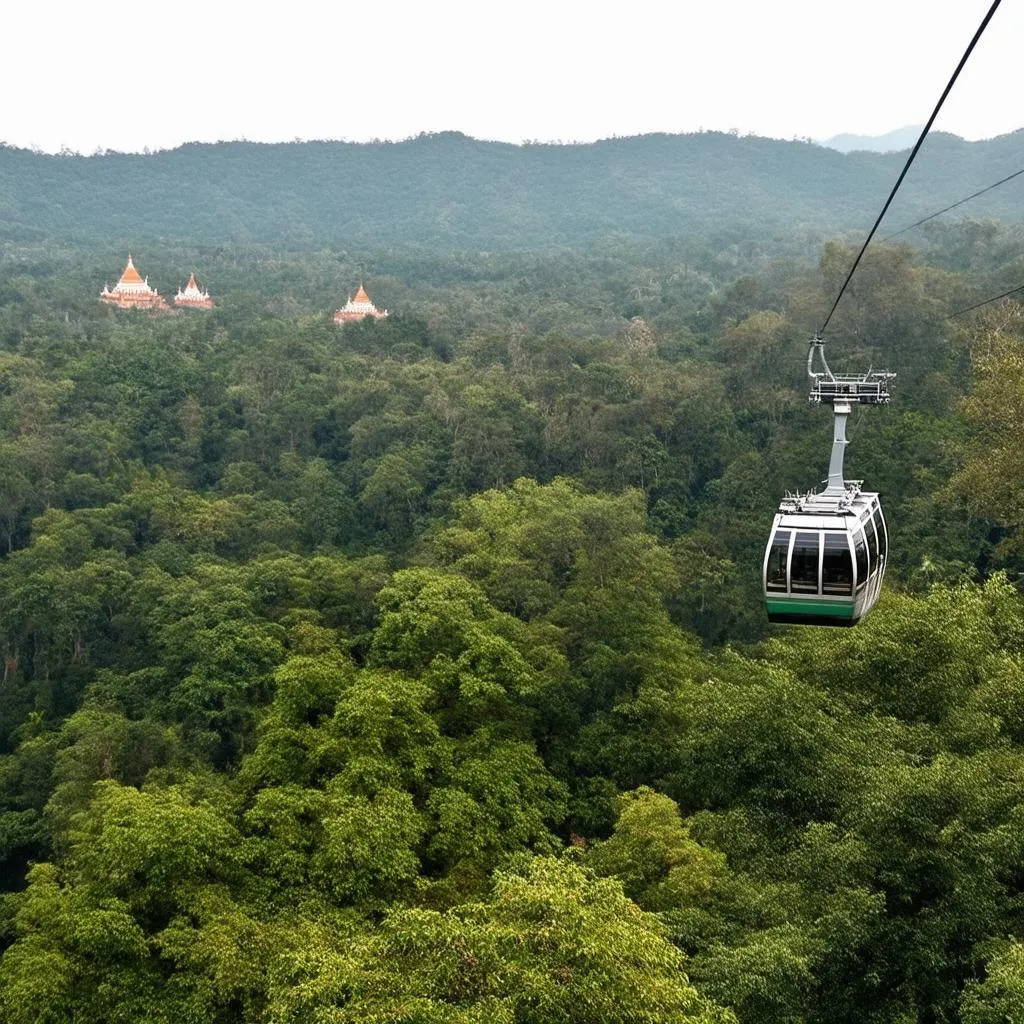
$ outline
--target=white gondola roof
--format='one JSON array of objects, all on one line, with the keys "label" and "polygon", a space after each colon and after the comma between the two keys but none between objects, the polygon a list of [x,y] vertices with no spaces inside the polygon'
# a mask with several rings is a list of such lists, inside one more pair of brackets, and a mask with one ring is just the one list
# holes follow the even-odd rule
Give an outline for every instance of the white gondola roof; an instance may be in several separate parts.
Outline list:
[{"label": "white gondola roof", "polygon": [[853,511],[829,515],[814,515],[795,513],[779,513],[776,517],[775,528],[817,531],[818,530],[834,530],[845,531],[857,521],[857,516]]},{"label": "white gondola roof", "polygon": [[779,513],[797,513],[835,515],[855,514],[873,505],[878,504],[878,495],[874,492],[864,492],[860,490],[861,481],[845,481],[845,490],[829,488],[820,493],[811,492],[804,494],[789,494],[780,502]]},{"label": "white gondola roof", "polygon": [[790,528],[812,530],[827,530],[846,529],[865,512],[880,507],[879,497],[876,492],[864,492],[859,490],[859,482],[849,482],[847,492],[841,496],[822,494],[789,495],[781,503],[775,519],[774,528]]}]

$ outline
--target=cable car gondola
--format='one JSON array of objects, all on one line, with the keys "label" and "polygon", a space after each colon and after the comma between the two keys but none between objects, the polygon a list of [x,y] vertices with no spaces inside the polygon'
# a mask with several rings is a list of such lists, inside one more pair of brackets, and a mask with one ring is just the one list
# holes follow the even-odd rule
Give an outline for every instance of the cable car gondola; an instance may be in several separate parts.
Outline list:
[{"label": "cable car gondola", "polygon": [[[823,341],[817,336],[811,339],[808,360],[812,402],[832,404],[834,416],[834,437],[827,487],[820,493],[788,495],[780,504],[764,556],[763,569],[764,598],[769,621],[789,624],[853,626],[871,610],[879,596],[888,553],[887,531],[878,493],[861,491],[861,481],[845,481],[843,474],[846,420],[854,404],[886,404],[889,400],[888,384],[895,374],[833,375],[824,359]],[[813,371],[814,351],[819,351],[825,372]]]},{"label": "cable car gondola", "polygon": [[[880,593],[889,546],[878,494],[861,491],[861,481],[845,481],[843,474],[846,420],[854,404],[888,404],[890,380],[896,375],[888,372],[834,376],[825,359],[822,337],[875,233],[886,214],[954,84],[1001,1],[994,0],[948,82],[844,280],[820,330],[810,340],[807,371],[812,381],[810,401],[833,405],[834,439],[827,486],[821,494],[788,495],[778,510],[763,561],[763,593],[770,622],[853,626],[872,609]],[[814,352],[820,355],[823,371],[814,371]]]}]

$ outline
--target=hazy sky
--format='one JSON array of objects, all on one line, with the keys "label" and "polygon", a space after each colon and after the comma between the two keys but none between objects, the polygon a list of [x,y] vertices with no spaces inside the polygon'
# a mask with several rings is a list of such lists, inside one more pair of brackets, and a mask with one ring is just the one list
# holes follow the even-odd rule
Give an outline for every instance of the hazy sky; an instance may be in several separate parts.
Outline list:
[{"label": "hazy sky", "polygon": [[[189,3],[55,1],[47,4],[13,3],[5,7],[0,72],[0,141],[49,150],[170,148],[186,141],[403,138],[424,131],[459,130],[475,137],[506,140],[586,140],[656,131],[731,130],[778,137],[827,137],[843,131],[874,135],[925,120],[991,0],[639,0],[611,5],[592,0],[519,0],[515,4],[472,0],[259,3],[224,0]],[[1024,63],[1018,53],[1024,34],[1024,4],[1007,0],[996,14],[935,126],[974,140],[1023,127]]]}]

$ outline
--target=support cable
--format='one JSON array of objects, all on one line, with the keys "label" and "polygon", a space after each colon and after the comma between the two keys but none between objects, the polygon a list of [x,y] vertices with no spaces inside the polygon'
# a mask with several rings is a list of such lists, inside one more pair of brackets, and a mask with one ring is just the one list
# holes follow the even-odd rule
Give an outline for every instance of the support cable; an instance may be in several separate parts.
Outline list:
[{"label": "support cable", "polygon": [[1014,294],[1024,290],[1024,284],[1004,292],[998,295],[950,314],[946,318],[947,320],[952,319]]},{"label": "support cable", "polygon": [[921,133],[883,207],[860,250],[841,287],[829,313],[818,332],[818,336],[824,333],[858,265],[894,198],[954,84],[1002,0],[994,0],[974,35],[945,88]]},{"label": "support cable", "polygon": [[1023,174],[1024,168],[1013,173],[986,187],[905,227],[898,231],[882,237],[880,241],[884,242],[901,235],[943,214],[978,197]]}]

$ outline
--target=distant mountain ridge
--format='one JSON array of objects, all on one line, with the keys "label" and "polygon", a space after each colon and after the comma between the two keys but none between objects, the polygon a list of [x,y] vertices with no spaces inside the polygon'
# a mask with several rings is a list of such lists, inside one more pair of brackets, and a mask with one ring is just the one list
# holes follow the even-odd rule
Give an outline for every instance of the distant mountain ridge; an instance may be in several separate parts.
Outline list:
[{"label": "distant mountain ridge", "polygon": [[[132,240],[164,237],[208,244],[257,242],[292,246],[411,245],[453,249],[502,249],[578,245],[595,238],[622,235],[644,238],[769,235],[791,231],[830,232],[867,227],[899,172],[903,158],[896,153],[841,152],[819,145],[713,132],[611,139],[587,145],[518,145],[478,141],[454,131],[392,143],[311,142],[269,145],[243,142],[189,145],[155,154],[49,155],[0,146],[0,239]],[[890,216],[893,226],[943,206],[1024,166],[1024,131],[974,144],[942,133],[928,138]],[[968,215],[1024,222],[1024,189],[1008,186],[963,209]]]},{"label": "distant mountain ridge", "polygon": [[924,125],[910,125],[876,136],[870,136],[847,133],[838,134],[822,142],[821,145],[846,153],[857,151],[888,152],[896,152],[912,148],[917,141]]}]

